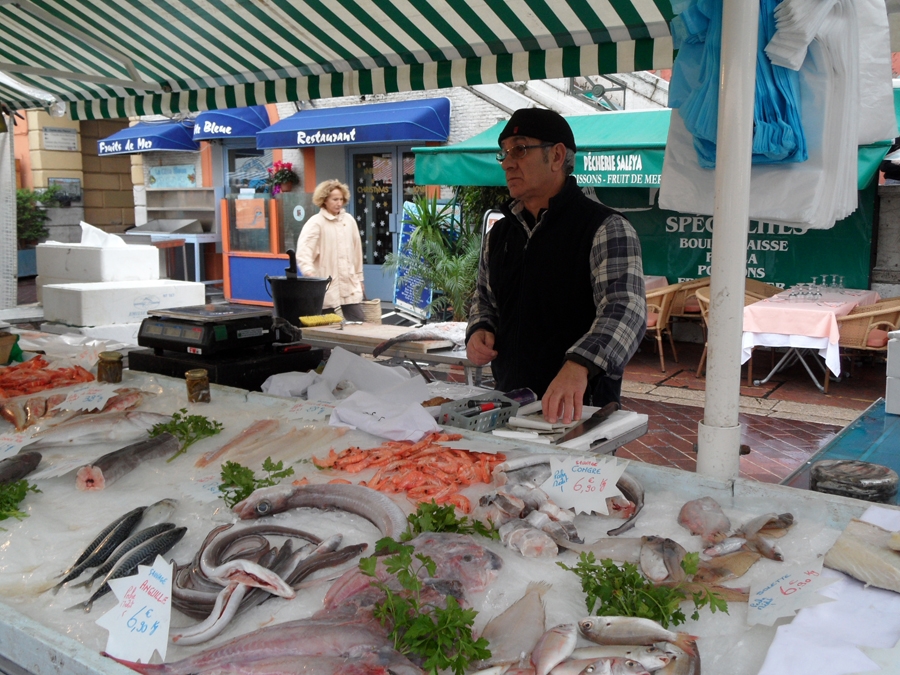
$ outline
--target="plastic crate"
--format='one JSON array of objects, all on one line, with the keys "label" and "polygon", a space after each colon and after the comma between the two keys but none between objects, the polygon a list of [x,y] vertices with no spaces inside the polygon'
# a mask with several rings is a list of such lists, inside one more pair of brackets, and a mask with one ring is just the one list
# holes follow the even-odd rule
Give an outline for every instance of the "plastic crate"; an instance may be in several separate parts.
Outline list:
[{"label": "plastic crate", "polygon": [[[440,411],[439,422],[444,425],[475,431],[484,432],[492,430],[505,424],[508,419],[515,414],[519,407],[518,403],[498,393],[488,393],[443,404]],[[469,402],[474,400],[485,401],[498,401],[509,404],[509,406],[486,411],[474,416],[468,417],[461,414],[473,409],[469,406]]]}]

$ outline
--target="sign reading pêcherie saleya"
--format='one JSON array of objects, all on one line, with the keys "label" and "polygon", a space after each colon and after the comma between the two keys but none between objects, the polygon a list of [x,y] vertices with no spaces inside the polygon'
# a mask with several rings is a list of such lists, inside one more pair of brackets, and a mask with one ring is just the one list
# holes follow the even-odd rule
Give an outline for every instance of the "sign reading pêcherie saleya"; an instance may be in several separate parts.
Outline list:
[{"label": "sign reading p\u00eacherie saleya", "polygon": [[660,183],[664,152],[657,150],[630,150],[619,152],[594,152],[578,153],[576,156],[574,176],[579,185],[586,187],[608,187],[631,186],[659,187]]}]

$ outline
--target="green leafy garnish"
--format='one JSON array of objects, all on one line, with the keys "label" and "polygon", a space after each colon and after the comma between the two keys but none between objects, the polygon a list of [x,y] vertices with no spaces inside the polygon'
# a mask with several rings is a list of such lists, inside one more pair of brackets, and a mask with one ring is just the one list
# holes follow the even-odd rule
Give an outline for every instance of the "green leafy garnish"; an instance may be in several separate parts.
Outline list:
[{"label": "green leafy garnish", "polygon": [[0,520],[5,520],[9,518],[14,518],[21,520],[29,515],[17,508],[29,492],[39,493],[41,491],[33,484],[28,483],[24,478],[20,480],[2,484],[0,484]]},{"label": "green leafy garnish", "polygon": [[294,475],[294,469],[290,467],[284,469],[282,460],[276,463],[272,462],[271,457],[267,457],[263,462],[262,469],[267,475],[262,478],[256,478],[252,470],[236,462],[226,461],[221,467],[221,478],[222,482],[218,487],[227,506],[231,507],[246,498],[258,488],[273,486],[283,478]]},{"label": "green leafy garnish", "polygon": [[[413,546],[401,544],[385,537],[376,543],[376,552],[391,554],[381,558],[369,557],[360,559],[359,566],[362,573],[375,579],[371,584],[385,593],[385,598],[375,604],[374,615],[384,627],[390,625],[390,635],[398,652],[423,659],[422,669],[434,675],[449,668],[455,675],[464,675],[470,662],[491,657],[486,638],[473,639],[472,628],[477,612],[472,609],[463,609],[452,596],[445,596],[446,607],[441,607],[422,599],[423,584],[418,575],[424,570],[432,578],[436,571],[436,563],[428,556],[416,553]],[[379,559],[383,562],[386,570],[399,582],[402,590],[394,591],[387,582],[378,580],[376,568]]]},{"label": "green leafy garnish", "polygon": [[187,408],[183,408],[173,414],[171,421],[154,425],[148,434],[151,438],[167,432],[175,436],[181,443],[181,448],[166,461],[170,462],[185,452],[189,446],[201,439],[215,435],[221,432],[223,425],[217,421],[209,419],[201,415],[187,415]]},{"label": "green leafy garnish", "polygon": [[401,541],[409,541],[417,535],[424,532],[449,532],[463,534],[476,534],[493,539],[499,540],[499,533],[493,524],[486,525],[476,520],[470,521],[465,515],[461,519],[457,518],[453,505],[438,505],[433,499],[430,503],[419,503],[416,512],[407,516],[407,520],[409,524],[408,530],[401,535]]},{"label": "green leafy garnish", "polygon": [[[592,552],[580,554],[578,563],[574,567],[558,562],[559,566],[576,574],[581,580],[588,612],[593,614],[596,606],[602,608],[603,615],[639,617],[654,620],[666,628],[671,624],[676,626],[685,622],[686,618],[680,604],[690,598],[694,604],[694,611],[690,617],[696,621],[699,617],[699,609],[708,605],[711,612],[722,611],[728,613],[727,602],[708,587],[703,586],[697,592],[688,592],[681,584],[657,586],[644,578],[635,564],[623,563],[621,567],[610,559],[600,560],[598,564]],[[688,553],[682,562],[682,567],[689,576],[697,573],[699,557],[697,553]]]}]

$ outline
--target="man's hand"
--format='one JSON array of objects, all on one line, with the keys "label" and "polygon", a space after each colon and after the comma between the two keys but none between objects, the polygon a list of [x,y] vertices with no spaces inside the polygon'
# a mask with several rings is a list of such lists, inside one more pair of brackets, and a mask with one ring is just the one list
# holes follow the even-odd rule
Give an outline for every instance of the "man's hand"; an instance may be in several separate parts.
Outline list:
[{"label": "man's hand", "polygon": [[551,423],[555,423],[559,420],[566,424],[581,418],[582,413],[583,397],[587,387],[588,379],[588,368],[572,361],[567,360],[546,391],[542,399],[542,410],[544,418]]},{"label": "man's hand", "polygon": [[493,348],[495,338],[494,334],[484,329],[479,329],[472,334],[467,344],[466,350],[468,360],[478,366],[482,366],[487,364],[497,357],[497,353]]}]

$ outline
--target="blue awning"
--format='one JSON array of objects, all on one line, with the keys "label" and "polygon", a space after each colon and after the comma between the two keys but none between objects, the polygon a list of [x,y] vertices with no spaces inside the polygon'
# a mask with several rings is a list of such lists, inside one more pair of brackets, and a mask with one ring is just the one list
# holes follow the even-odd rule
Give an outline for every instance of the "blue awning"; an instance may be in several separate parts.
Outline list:
[{"label": "blue awning", "polygon": [[199,151],[199,144],[191,138],[193,122],[185,121],[181,122],[142,122],[122,130],[104,139],[98,140],[98,152],[100,156],[120,154],[129,154],[153,151]]},{"label": "blue awning", "polygon": [[333,145],[446,141],[449,136],[450,124],[450,101],[446,98],[417,100],[349,106],[335,108],[304,110],[274,124],[256,135],[258,148],[283,148]]},{"label": "blue awning", "polygon": [[225,138],[254,138],[259,131],[269,127],[269,117],[264,105],[248,107],[203,111],[194,119],[193,139],[198,141]]}]

